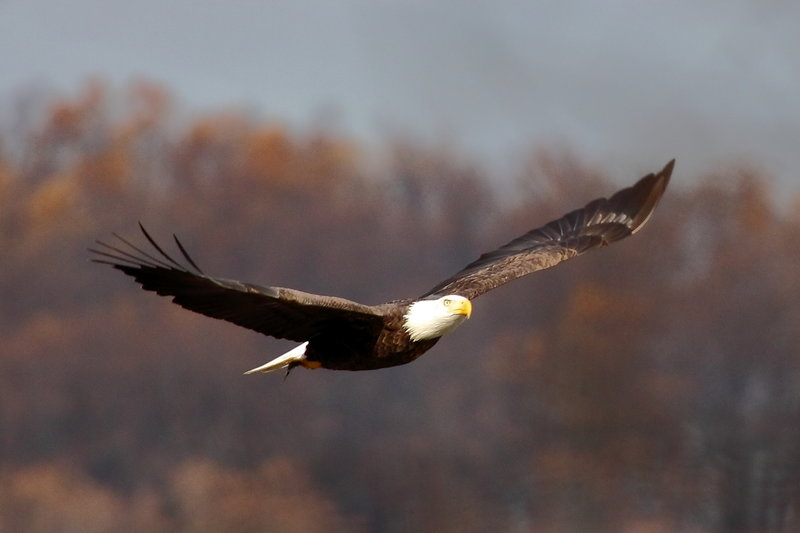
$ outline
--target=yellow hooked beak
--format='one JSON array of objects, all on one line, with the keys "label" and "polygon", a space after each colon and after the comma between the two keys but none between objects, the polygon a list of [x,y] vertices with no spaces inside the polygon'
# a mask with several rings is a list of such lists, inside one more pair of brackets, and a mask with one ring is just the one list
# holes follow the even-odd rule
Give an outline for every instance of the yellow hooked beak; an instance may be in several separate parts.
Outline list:
[{"label": "yellow hooked beak", "polygon": [[472,305],[470,300],[463,300],[453,301],[450,309],[453,314],[465,315],[468,319],[471,315],[472,311]]}]

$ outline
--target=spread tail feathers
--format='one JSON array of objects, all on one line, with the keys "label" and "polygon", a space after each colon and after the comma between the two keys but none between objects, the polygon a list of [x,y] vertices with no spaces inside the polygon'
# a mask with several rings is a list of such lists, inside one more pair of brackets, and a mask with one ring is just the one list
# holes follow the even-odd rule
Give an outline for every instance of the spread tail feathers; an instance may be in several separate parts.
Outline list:
[{"label": "spread tail feathers", "polygon": [[243,374],[264,373],[286,368],[291,369],[292,367],[303,364],[306,360],[305,349],[309,342],[304,342],[291,350],[267,363],[261,366],[251,369]]}]

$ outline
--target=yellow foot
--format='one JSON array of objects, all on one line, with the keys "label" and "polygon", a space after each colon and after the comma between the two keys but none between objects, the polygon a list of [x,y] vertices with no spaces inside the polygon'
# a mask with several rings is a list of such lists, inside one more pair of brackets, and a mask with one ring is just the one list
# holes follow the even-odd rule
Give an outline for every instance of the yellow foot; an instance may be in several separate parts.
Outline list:
[{"label": "yellow foot", "polygon": [[301,366],[307,369],[316,369],[321,368],[322,364],[318,361],[314,361],[304,360],[300,362]]}]

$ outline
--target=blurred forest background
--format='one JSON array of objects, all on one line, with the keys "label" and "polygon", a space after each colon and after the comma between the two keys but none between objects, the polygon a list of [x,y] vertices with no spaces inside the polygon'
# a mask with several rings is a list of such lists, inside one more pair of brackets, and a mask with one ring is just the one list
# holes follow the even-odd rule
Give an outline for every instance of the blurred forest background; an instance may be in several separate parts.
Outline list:
[{"label": "blurred forest background", "polygon": [[[713,175],[691,176],[689,189],[672,186],[648,227],[634,238],[482,296],[469,323],[412,365],[372,372],[295,371],[292,375],[244,376],[240,374],[291,346],[187,311],[140,289],[117,271],[87,262],[87,247],[114,231],[141,243],[135,223],[140,220],[162,241],[174,231],[206,272],[263,284],[288,286],[374,303],[421,293],[488,249],[640,177],[607,176],[573,154],[532,150],[501,188],[465,153],[398,138],[385,143],[380,154],[325,129],[298,131],[284,125],[227,112],[183,118],[169,94],[154,84],[139,83],[117,92],[91,83],[76,97],[53,97],[21,107],[0,128],[0,531],[146,531],[405,532],[409,531],[614,532],[787,532],[800,530],[800,208],[800,198],[775,208],[772,178],[739,161]],[[648,171],[660,166],[680,154],[664,154]]]}]

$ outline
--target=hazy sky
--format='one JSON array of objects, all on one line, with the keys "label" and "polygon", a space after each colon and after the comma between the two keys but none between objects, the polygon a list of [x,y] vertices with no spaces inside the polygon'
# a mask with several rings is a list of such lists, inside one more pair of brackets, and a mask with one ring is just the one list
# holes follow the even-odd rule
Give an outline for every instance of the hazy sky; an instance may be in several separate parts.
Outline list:
[{"label": "hazy sky", "polygon": [[165,84],[182,103],[204,110],[232,107],[251,108],[300,126],[332,112],[342,127],[366,139],[382,140],[391,132],[408,131],[431,143],[446,138],[492,162],[533,147],[571,147],[577,154],[627,176],[658,167],[674,156],[687,174],[744,159],[800,189],[800,2],[789,0],[705,0],[692,2],[629,0],[597,2],[510,0],[476,1],[328,0],[199,2],[195,0],[39,0],[0,0],[0,104],[36,84],[73,90],[94,74],[118,86],[140,76]]}]

